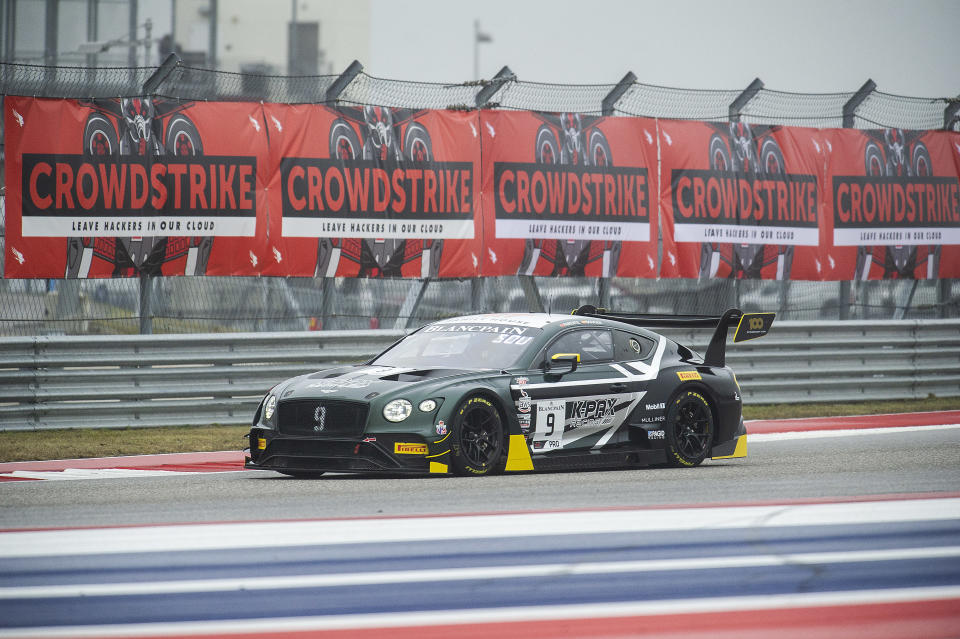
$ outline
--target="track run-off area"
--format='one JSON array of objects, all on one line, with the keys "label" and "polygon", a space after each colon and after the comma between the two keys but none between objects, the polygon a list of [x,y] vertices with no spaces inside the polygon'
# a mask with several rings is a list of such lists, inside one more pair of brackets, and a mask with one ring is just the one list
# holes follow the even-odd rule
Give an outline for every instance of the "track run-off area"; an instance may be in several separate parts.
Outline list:
[{"label": "track run-off area", "polygon": [[331,475],[312,480],[291,479],[268,471],[243,471],[240,451],[0,464],[0,637],[528,637],[815,638],[828,637],[957,637],[960,626],[960,410],[940,413],[747,423],[750,454],[744,459],[710,461],[695,469],[660,468],[524,474],[482,478],[431,477],[419,478]]}]

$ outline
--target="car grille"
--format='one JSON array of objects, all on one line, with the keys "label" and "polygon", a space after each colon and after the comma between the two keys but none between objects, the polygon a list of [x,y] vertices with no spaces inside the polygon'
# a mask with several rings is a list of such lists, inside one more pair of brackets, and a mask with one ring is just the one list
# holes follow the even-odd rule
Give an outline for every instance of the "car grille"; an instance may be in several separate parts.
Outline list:
[{"label": "car grille", "polygon": [[292,400],[280,402],[278,409],[278,426],[281,433],[293,435],[310,435],[320,437],[358,437],[363,434],[368,408],[366,404],[350,402],[317,400]]}]

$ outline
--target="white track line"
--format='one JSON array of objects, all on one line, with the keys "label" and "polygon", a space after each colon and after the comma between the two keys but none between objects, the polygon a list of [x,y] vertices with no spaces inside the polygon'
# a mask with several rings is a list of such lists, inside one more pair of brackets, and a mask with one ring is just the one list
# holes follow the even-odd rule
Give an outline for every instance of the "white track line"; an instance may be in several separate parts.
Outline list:
[{"label": "white track line", "polygon": [[155,470],[148,470],[113,468],[98,469],[68,468],[61,471],[14,471],[1,476],[17,478],[54,481],[65,481],[99,479],[124,479],[138,477],[155,477],[202,474],[200,472]]},{"label": "white track line", "polygon": [[0,533],[0,558],[118,553],[163,552],[241,548],[269,548],[308,545],[328,545],[581,534],[595,534],[629,532],[644,533],[672,530],[728,529],[801,525],[833,525],[889,522],[960,519],[960,498],[944,498],[842,503],[620,510],[384,518],[373,520],[330,520],[201,524],[32,531],[10,531]]},{"label": "white track line", "polygon": [[767,441],[779,441],[805,439],[868,436],[903,433],[911,433],[925,431],[955,430],[960,429],[960,424],[949,424],[947,425],[934,425],[861,429],[824,430],[810,431],[799,431],[767,433],[748,434],[748,444],[759,443]]}]

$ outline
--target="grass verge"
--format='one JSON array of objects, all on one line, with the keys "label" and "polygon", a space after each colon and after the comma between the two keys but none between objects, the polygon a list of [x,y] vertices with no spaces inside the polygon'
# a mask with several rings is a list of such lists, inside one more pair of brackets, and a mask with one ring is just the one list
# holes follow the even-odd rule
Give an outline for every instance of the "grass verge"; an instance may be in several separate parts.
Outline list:
[{"label": "grass verge", "polygon": [[[175,427],[108,429],[75,429],[32,431],[0,431],[0,462],[80,458],[163,453],[238,450],[247,446],[243,436],[250,430],[245,426],[208,426],[204,427]],[[824,404],[746,405],[744,409],[744,419],[774,419],[914,412],[960,409],[960,397],[917,400]]]}]

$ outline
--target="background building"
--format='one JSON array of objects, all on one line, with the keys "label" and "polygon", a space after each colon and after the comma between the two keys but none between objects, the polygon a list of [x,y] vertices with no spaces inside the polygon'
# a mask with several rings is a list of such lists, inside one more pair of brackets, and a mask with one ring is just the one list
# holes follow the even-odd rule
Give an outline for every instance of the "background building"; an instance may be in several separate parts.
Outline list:
[{"label": "background building", "polygon": [[187,65],[236,72],[240,71],[302,75],[341,73],[353,60],[370,59],[370,0],[339,2],[335,0],[295,0],[268,3],[260,0],[25,0],[2,0],[0,12],[2,45],[0,49],[3,61],[53,65],[106,66],[156,66],[171,50],[179,53]]}]

